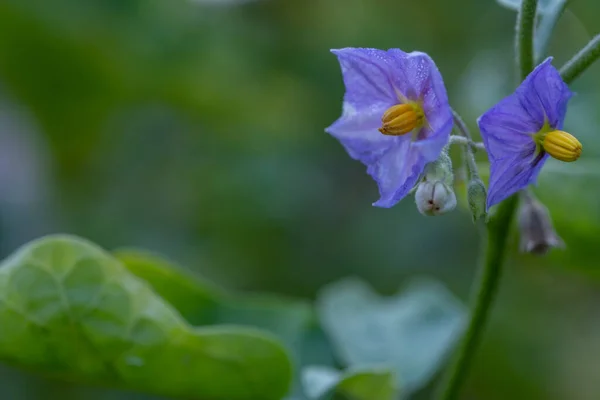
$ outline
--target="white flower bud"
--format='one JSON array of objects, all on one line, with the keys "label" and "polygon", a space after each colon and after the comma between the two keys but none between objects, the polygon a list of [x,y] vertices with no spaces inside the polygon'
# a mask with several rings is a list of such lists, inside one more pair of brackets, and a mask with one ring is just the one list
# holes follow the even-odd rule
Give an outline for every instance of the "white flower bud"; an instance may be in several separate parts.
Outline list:
[{"label": "white flower bud", "polygon": [[426,180],[418,184],[415,196],[416,205],[420,213],[427,216],[435,216],[443,214],[454,209],[457,203],[456,197],[452,187],[439,180],[434,181]]}]

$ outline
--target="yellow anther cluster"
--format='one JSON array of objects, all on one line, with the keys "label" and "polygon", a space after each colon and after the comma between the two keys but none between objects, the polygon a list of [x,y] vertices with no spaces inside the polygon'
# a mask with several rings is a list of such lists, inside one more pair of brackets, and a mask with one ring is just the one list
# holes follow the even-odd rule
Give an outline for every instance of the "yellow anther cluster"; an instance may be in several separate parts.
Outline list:
[{"label": "yellow anther cluster", "polygon": [[582,150],[582,144],[572,135],[563,131],[556,130],[546,133],[543,139],[542,146],[545,152],[547,152],[552,157],[565,162],[571,162],[575,161],[580,157]]},{"label": "yellow anther cluster", "polygon": [[412,104],[399,104],[391,107],[382,115],[382,125],[379,129],[380,132],[385,135],[397,136],[406,134],[412,131],[416,128],[422,125],[423,119],[423,113],[419,105]]}]

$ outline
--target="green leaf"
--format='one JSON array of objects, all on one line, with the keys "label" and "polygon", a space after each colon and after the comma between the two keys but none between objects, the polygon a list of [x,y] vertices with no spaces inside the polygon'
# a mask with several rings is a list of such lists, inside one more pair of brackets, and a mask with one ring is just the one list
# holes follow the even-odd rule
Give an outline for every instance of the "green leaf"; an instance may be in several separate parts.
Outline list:
[{"label": "green leaf", "polygon": [[225,294],[220,289],[157,255],[147,251],[130,249],[122,249],[114,252],[114,256],[121,261],[129,271],[149,284],[155,292],[177,309],[182,316],[190,323],[194,325],[205,325],[215,323],[220,302],[224,300]]},{"label": "green leaf", "polygon": [[318,325],[314,311],[309,302],[267,295],[248,295],[238,296],[230,295],[197,277],[186,270],[150,252],[131,249],[115,251],[115,256],[123,262],[127,269],[148,282],[157,293],[174,306],[189,321],[197,325],[216,324],[233,324],[250,326],[266,330],[276,335],[289,349],[296,368],[296,380],[292,393],[292,399],[303,399],[299,375],[302,367],[309,364],[334,365],[331,348],[324,334]]},{"label": "green leaf", "polygon": [[254,295],[237,298],[232,298],[222,304],[218,312],[218,322],[223,323],[233,323],[254,326],[270,331],[279,337],[290,351],[295,368],[296,375],[290,396],[287,400],[298,400],[305,399],[300,382],[302,367],[311,363],[316,363],[328,365],[333,365],[332,349],[323,332],[317,324],[313,309],[307,302],[264,295],[258,296]]},{"label": "green leaf", "polygon": [[298,345],[304,333],[310,324],[312,316],[312,309],[307,302],[282,298],[268,295],[254,295],[237,298],[231,298],[220,305],[217,318],[219,323],[233,323],[253,326],[270,331],[278,336],[291,348]]},{"label": "green leaf", "polygon": [[428,280],[413,281],[400,293],[390,298],[383,298],[376,294],[362,281],[355,279],[348,279],[326,287],[319,296],[318,309],[324,328],[329,335],[340,358],[350,367],[361,368],[370,365],[392,365],[404,389],[410,391],[421,387],[431,378],[461,332],[465,321],[466,313],[462,304],[439,283]]},{"label": "green leaf", "polygon": [[313,399],[320,399],[329,395],[340,381],[343,373],[334,368],[326,366],[308,366],[302,370],[302,385],[308,398]]},{"label": "green leaf", "polygon": [[277,341],[259,330],[232,326],[192,327],[166,302],[145,283],[127,271],[119,261],[98,247],[84,240],[67,236],[52,236],[29,243],[3,262],[0,271],[0,359],[16,365],[68,380],[111,386],[188,399],[208,400],[281,399],[287,391],[291,378],[291,366],[286,352]]},{"label": "green leaf", "polygon": [[180,267],[150,252],[129,249],[115,251],[115,255],[125,266],[128,270],[151,285],[155,292],[172,305],[191,323],[196,325],[217,324],[235,324],[251,326],[267,330],[274,333],[290,345],[298,342],[299,337],[311,323],[312,311],[309,302],[268,295],[254,295],[234,296],[228,294]]},{"label": "green leaf", "polygon": [[354,400],[392,400],[398,398],[399,392],[394,371],[387,368],[370,368],[358,370],[349,370],[343,373],[332,368],[319,366],[312,366],[306,368],[303,372],[303,384],[307,394],[310,399],[322,400],[331,400],[340,398]]}]

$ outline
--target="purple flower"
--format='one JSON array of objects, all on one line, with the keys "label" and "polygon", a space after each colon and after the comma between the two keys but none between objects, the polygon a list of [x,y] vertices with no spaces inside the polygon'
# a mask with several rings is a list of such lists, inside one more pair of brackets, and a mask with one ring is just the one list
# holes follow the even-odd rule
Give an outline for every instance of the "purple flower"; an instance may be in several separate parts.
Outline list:
[{"label": "purple flower", "polygon": [[575,161],[581,153],[581,144],[571,135],[562,131],[568,101],[573,94],[562,80],[559,73],[551,64],[552,58],[548,58],[533,71],[512,94],[501,101],[479,118],[478,122],[491,165],[490,179],[487,202],[487,209],[536,181],[538,175],[549,155],[563,161]]},{"label": "purple flower", "polygon": [[346,88],[342,116],[325,130],[340,141],[352,158],[359,160],[367,166],[367,171],[379,185],[380,199],[372,205],[389,208],[393,206],[409,193],[418,180],[426,164],[436,160],[447,143],[452,129],[452,115],[443,81],[439,71],[430,57],[426,54],[419,52],[406,53],[398,49],[383,50],[363,48],[346,48],[332,51],[339,59]]}]

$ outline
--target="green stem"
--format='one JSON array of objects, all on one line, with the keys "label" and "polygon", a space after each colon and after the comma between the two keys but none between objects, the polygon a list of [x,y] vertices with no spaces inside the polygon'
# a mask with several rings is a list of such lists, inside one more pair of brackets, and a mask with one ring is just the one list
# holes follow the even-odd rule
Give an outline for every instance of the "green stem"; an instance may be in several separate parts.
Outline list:
[{"label": "green stem", "polygon": [[598,34],[581,50],[560,69],[561,76],[566,83],[569,84],[590,66],[595,61],[600,57],[600,34]]},{"label": "green stem", "polygon": [[[502,265],[506,256],[508,236],[510,228],[518,203],[518,195],[513,195],[499,204],[496,214],[488,224],[487,243],[473,302],[471,319],[457,351],[455,358],[447,373],[441,387],[441,391],[438,398],[442,400],[455,400],[459,394],[463,383],[467,375],[484,330],[492,304],[496,294],[500,280]],[[533,38],[537,0],[522,0],[521,7],[517,20],[516,38],[518,66],[522,80],[533,70]],[[455,123],[457,121],[455,112]],[[458,122],[462,121],[458,117]]]},{"label": "green stem", "polygon": [[522,0],[521,7],[518,14],[516,29],[516,51],[521,81],[533,70],[534,65],[533,42],[533,36],[535,24],[535,18],[537,6],[537,0]]},{"label": "green stem", "polygon": [[472,316],[467,330],[457,351],[457,355],[442,386],[444,388],[438,398],[446,400],[453,400],[457,398],[462,385],[467,375],[469,368],[481,339],[488,317],[490,309],[498,289],[501,275],[501,268],[506,255],[506,248],[509,230],[518,202],[518,197],[513,195],[498,206],[497,212],[488,225],[487,245],[484,259],[479,272],[479,277],[472,308]]},{"label": "green stem", "polygon": [[473,142],[468,139],[465,137],[457,135],[451,135],[450,137],[449,144],[452,145],[459,145],[464,147],[468,147],[475,150],[476,151],[485,151],[485,147],[483,143],[481,142]]},{"label": "green stem", "polygon": [[472,141],[472,136],[468,128],[460,116],[456,111],[452,110],[454,123],[457,128],[468,142],[469,146],[464,146],[463,151],[463,157],[467,167],[469,179],[479,179],[479,175],[478,170],[475,159],[475,154],[474,154],[477,149],[477,145]]}]

